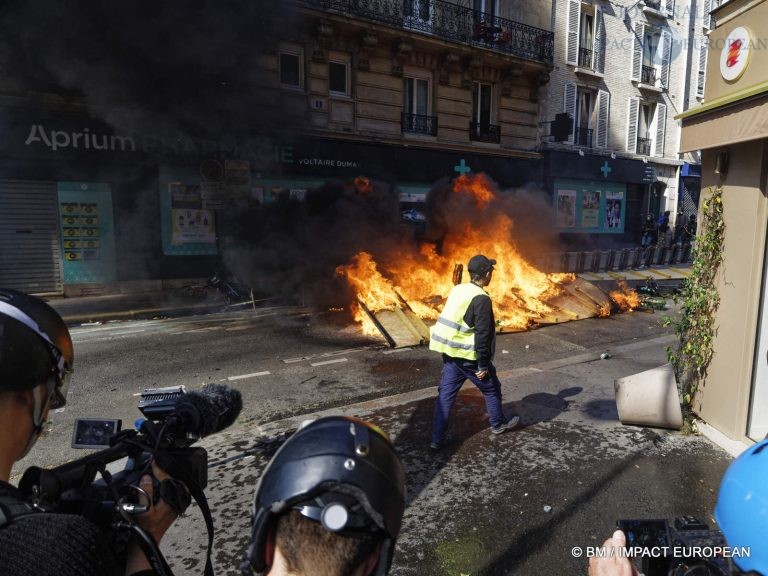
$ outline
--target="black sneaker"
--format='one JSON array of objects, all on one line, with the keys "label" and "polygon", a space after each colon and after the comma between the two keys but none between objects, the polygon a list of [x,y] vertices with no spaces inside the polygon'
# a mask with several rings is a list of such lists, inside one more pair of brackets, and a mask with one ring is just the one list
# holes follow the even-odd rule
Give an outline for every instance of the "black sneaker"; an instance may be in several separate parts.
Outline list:
[{"label": "black sneaker", "polygon": [[445,445],[442,443],[431,442],[430,445],[430,450],[434,451],[438,451],[442,449]]},{"label": "black sneaker", "polygon": [[514,416],[505,423],[496,427],[491,427],[491,432],[494,434],[501,434],[515,427],[519,422],[519,416]]}]

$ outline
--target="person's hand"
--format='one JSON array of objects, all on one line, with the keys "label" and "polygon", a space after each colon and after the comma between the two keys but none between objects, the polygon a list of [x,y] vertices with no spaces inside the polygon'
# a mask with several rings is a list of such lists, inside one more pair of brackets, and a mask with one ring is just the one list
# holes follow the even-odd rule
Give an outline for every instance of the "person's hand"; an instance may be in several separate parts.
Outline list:
[{"label": "person's hand", "polygon": [[159,482],[172,478],[154,462],[152,463],[152,476],[144,475],[140,481],[140,488],[145,491],[151,504],[148,511],[136,517],[137,524],[147,532],[152,535],[155,541],[159,543],[165,533],[175,520],[178,514],[165,500],[159,499],[155,502],[154,494],[153,475]]},{"label": "person's hand", "polygon": [[[154,488],[152,479],[153,475],[159,482],[172,478],[153,462],[152,467],[152,475],[144,475],[140,480],[140,488],[147,494],[150,504],[149,510],[136,516],[136,523],[153,537],[158,545],[165,533],[175,520],[178,514],[171,506],[162,499],[154,503]],[[126,565],[125,574],[129,576],[135,573],[151,569],[150,563],[134,538],[130,542],[126,556]]]},{"label": "person's hand", "polygon": [[489,373],[488,369],[483,369],[476,372],[475,373],[476,377],[480,379],[480,380],[484,380],[488,377]]},{"label": "person's hand", "polygon": [[619,549],[626,547],[626,537],[622,530],[616,530],[611,537],[604,542],[602,546],[605,549],[612,549],[612,553],[608,553],[601,557],[592,557],[589,561],[589,576],[639,576],[639,572],[631,563],[628,558],[620,555]]}]

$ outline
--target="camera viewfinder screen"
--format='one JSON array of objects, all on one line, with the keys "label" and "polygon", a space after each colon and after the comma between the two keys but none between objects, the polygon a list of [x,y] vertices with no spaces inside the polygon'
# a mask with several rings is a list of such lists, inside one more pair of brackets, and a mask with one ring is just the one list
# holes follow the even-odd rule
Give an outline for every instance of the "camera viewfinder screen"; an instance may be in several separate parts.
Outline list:
[{"label": "camera viewfinder screen", "polygon": [[72,443],[72,448],[101,448],[108,447],[110,439],[113,436],[121,429],[121,421],[113,419],[78,419],[75,423],[73,434]]},{"label": "camera viewfinder screen", "polygon": [[627,541],[627,547],[663,547],[668,545],[668,525],[666,520],[623,520],[618,522],[618,527],[625,532]]}]

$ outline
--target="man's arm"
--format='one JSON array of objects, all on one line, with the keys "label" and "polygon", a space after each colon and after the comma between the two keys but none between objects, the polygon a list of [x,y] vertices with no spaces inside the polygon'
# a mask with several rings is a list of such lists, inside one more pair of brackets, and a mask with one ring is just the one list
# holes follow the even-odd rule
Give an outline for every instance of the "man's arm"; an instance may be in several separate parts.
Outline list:
[{"label": "man's arm", "polygon": [[[473,297],[465,319],[468,325],[473,326],[475,330],[475,347],[478,357],[478,371],[482,372],[488,370],[491,360],[491,349],[495,328],[493,320],[492,302],[488,295],[483,294]],[[469,322],[467,316],[471,314],[472,323]]]}]

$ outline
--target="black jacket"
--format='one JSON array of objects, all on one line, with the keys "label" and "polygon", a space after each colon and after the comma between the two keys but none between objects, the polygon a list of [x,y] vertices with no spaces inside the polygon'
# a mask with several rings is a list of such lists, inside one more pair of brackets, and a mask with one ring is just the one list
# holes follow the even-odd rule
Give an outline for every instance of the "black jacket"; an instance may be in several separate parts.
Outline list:
[{"label": "black jacket", "polygon": [[[105,537],[94,524],[82,517],[76,515],[34,512],[14,519],[0,527],[0,575],[7,576],[103,576],[122,575],[124,571],[113,556]],[[12,499],[23,501],[16,488],[0,480],[0,495],[6,503]]]},{"label": "black jacket", "polygon": [[487,370],[491,364],[495,351],[495,321],[491,298],[486,294],[474,296],[464,316],[464,320],[467,325],[474,328],[475,332],[475,348],[478,355],[478,370]]}]

